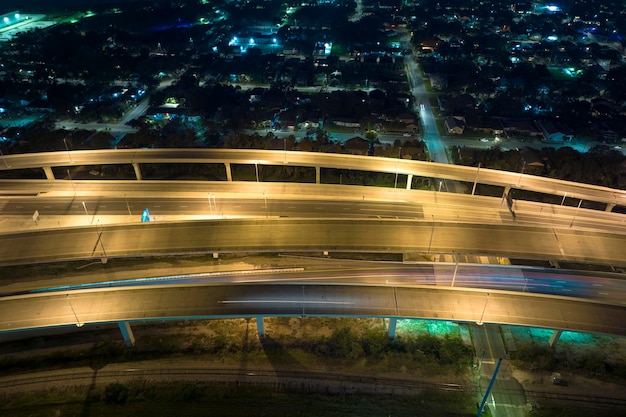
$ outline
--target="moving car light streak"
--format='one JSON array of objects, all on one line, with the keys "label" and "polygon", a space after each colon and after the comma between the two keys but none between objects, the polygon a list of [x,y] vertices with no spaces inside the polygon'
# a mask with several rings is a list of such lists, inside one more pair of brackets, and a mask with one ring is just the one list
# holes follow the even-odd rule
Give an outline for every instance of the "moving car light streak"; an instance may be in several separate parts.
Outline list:
[{"label": "moving car light streak", "polygon": [[73,291],[91,289],[157,286],[207,285],[286,282],[301,283],[340,283],[344,285],[384,285],[409,287],[414,286],[453,287],[480,289],[491,289],[587,299],[609,304],[626,305],[626,282],[620,274],[574,271],[499,265],[459,264],[457,269],[454,263],[440,263],[407,266],[386,264],[382,266],[373,264],[369,267],[325,269],[306,269],[302,267],[245,270],[171,275],[128,279],[88,282],[77,284],[46,287],[2,295],[6,296]]}]

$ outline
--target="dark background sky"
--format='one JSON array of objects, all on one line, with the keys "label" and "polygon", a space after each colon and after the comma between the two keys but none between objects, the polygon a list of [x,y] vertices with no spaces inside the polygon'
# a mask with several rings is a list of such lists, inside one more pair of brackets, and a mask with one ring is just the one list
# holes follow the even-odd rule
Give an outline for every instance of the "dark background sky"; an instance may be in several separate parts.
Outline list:
[{"label": "dark background sky", "polygon": [[[111,4],[117,6],[137,1],[147,1],[145,0],[0,0],[0,13],[8,12],[17,9],[26,12],[30,9],[49,9],[67,7],[69,6],[84,7],[91,5]],[[150,0],[150,2],[158,1],[160,0]]]}]

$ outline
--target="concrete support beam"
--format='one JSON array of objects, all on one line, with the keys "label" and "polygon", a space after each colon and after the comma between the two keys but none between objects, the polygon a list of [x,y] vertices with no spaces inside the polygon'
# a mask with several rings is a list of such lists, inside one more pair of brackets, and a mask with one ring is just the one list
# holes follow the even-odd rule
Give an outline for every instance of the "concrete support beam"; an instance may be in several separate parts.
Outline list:
[{"label": "concrete support beam", "polygon": [[136,177],[137,180],[140,181],[142,180],[142,176],[139,164],[137,163],[132,163],[132,164]]},{"label": "concrete support beam", "polygon": [[559,339],[562,333],[562,330],[554,330],[549,342],[549,347],[552,348],[553,348]]},{"label": "concrete support beam", "polygon": [[47,180],[55,180],[55,177],[51,168],[52,167],[46,166],[44,166],[43,169]]},{"label": "concrete support beam", "polygon": [[226,171],[227,181],[232,182],[232,174],[231,167],[230,163],[224,163]]},{"label": "concrete support beam", "polygon": [[615,208],[616,204],[610,203],[608,204],[607,205],[605,211],[610,212]]},{"label": "concrete support beam", "polygon": [[396,333],[397,322],[397,318],[393,317],[391,318],[389,318],[388,330],[388,334],[389,338],[394,339],[395,339]]},{"label": "concrete support beam", "polygon": [[317,166],[315,167],[316,177],[316,184],[320,184],[321,172],[321,167]]},{"label": "concrete support beam", "polygon": [[413,174],[409,174],[407,179],[406,190],[410,190],[411,188],[413,176]]},{"label": "concrete support beam", "polygon": [[256,320],[258,337],[261,338],[265,335],[264,328],[264,317],[262,316],[256,316]]},{"label": "concrete support beam", "polygon": [[135,346],[135,338],[131,327],[129,322],[124,321],[120,322],[117,322],[127,347],[131,348]]}]

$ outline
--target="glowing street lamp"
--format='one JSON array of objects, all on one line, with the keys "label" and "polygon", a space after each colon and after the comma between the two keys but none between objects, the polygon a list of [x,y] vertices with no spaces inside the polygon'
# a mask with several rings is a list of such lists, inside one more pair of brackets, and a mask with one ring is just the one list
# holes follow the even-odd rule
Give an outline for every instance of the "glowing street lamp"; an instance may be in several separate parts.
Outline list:
[{"label": "glowing street lamp", "polygon": [[91,223],[90,219],[89,221],[89,216],[88,211],[86,207],[86,203],[83,201],[82,200],[82,205],[84,209],[86,217],[87,217],[88,223]]}]

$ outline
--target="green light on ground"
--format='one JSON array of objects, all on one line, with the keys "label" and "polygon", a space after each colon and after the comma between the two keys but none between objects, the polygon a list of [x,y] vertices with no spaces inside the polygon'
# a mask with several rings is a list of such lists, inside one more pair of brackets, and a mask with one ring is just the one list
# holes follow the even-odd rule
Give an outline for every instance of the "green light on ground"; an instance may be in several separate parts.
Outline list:
[{"label": "green light on ground", "polygon": [[553,333],[553,331],[548,329],[536,328],[528,328],[528,331],[530,335],[532,340],[537,342],[540,341],[545,341],[545,343],[548,343]]},{"label": "green light on ground", "polygon": [[[567,331],[563,331],[559,338],[559,343],[582,344],[591,344],[597,342],[597,337],[592,334],[575,332]],[[527,328],[533,342],[539,342],[548,343],[553,334],[553,330],[549,329]]]},{"label": "green light on ground", "polygon": [[397,332],[416,334],[424,333],[438,336],[453,335],[460,335],[460,329],[458,324],[447,321],[429,320],[407,319],[398,320],[397,325]]},{"label": "green light on ground", "polygon": [[578,344],[587,344],[594,343],[597,341],[595,336],[591,334],[566,331],[560,335],[560,340],[567,343]]}]

